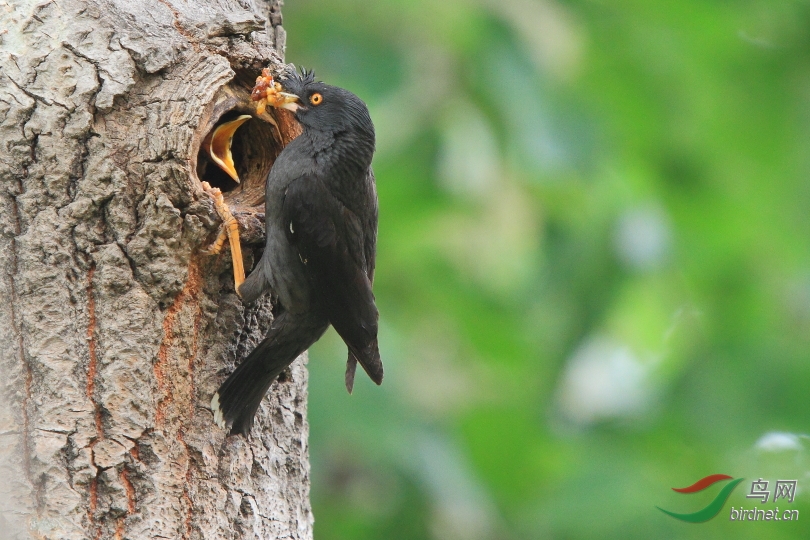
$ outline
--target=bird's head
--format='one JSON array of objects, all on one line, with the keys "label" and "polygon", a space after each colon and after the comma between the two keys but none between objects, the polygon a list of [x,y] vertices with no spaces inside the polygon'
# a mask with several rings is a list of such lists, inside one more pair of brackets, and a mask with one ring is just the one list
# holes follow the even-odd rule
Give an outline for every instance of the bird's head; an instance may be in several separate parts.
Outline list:
[{"label": "bird's head", "polygon": [[276,106],[292,111],[302,127],[320,131],[331,132],[358,130],[367,130],[373,133],[373,127],[368,110],[364,102],[354,94],[341,88],[325,84],[316,80],[312,71],[304,70],[300,73],[294,71],[290,72],[287,77],[281,81],[282,93],[283,98]]}]

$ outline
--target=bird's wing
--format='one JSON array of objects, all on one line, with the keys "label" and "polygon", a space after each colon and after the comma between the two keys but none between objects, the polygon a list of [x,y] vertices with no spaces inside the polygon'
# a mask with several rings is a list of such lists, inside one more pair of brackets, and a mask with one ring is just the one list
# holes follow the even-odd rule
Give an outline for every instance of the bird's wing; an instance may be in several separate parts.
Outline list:
[{"label": "bird's wing", "polygon": [[366,273],[371,283],[374,281],[374,274],[376,262],[376,250],[378,218],[378,202],[374,175],[370,166],[364,180],[365,182],[366,206],[369,210],[366,214],[363,220],[364,244],[364,251],[366,259]]},{"label": "bird's wing", "polygon": [[[360,203],[366,210],[362,215],[365,262],[366,266],[365,271],[369,281],[373,284],[376,261],[376,251],[378,216],[378,204],[375,179],[372,168],[370,166],[364,179],[363,189],[361,190]],[[350,395],[353,390],[357,360],[351,349],[348,354],[345,376],[345,385]]]},{"label": "bird's wing", "polygon": [[341,203],[321,180],[313,175],[305,175],[290,183],[284,197],[282,213],[288,238],[296,248],[331,323],[374,382],[381,384],[383,371],[377,347],[378,314],[369,277],[363,223],[357,215]]}]

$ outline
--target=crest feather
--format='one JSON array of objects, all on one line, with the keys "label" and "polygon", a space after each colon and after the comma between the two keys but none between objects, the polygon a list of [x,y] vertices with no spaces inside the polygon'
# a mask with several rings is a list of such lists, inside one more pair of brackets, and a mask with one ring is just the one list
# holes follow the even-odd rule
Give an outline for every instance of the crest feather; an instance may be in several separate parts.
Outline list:
[{"label": "crest feather", "polygon": [[291,79],[297,79],[298,84],[305,86],[315,82],[315,75],[314,70],[308,70],[302,66],[300,69],[300,75],[293,65],[292,69],[288,69],[287,77]]}]

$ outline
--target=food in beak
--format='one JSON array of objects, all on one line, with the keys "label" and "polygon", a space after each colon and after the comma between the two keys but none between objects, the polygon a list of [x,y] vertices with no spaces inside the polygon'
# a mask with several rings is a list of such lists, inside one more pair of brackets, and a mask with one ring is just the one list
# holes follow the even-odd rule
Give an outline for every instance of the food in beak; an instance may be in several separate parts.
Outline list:
[{"label": "food in beak", "polygon": [[274,81],[271,71],[267,68],[264,68],[261,74],[257,79],[251,94],[251,100],[257,101],[257,114],[260,115],[264,114],[267,105],[278,108],[283,108],[295,112],[298,108],[299,99],[296,95],[284,92],[280,83]]}]

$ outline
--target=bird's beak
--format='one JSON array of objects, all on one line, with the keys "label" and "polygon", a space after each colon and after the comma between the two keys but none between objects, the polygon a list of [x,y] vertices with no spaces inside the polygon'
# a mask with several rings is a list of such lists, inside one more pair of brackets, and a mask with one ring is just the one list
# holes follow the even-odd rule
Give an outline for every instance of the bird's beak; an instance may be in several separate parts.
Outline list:
[{"label": "bird's beak", "polygon": [[237,129],[252,116],[248,115],[242,115],[235,119],[217,126],[210,137],[210,140],[205,141],[207,151],[213,161],[235,181],[240,182],[234,163],[231,151],[231,147],[234,135]]},{"label": "bird's beak", "polygon": [[284,92],[280,92],[279,95],[282,99],[275,106],[289,110],[293,112],[296,112],[300,106],[300,99],[297,95]]}]

